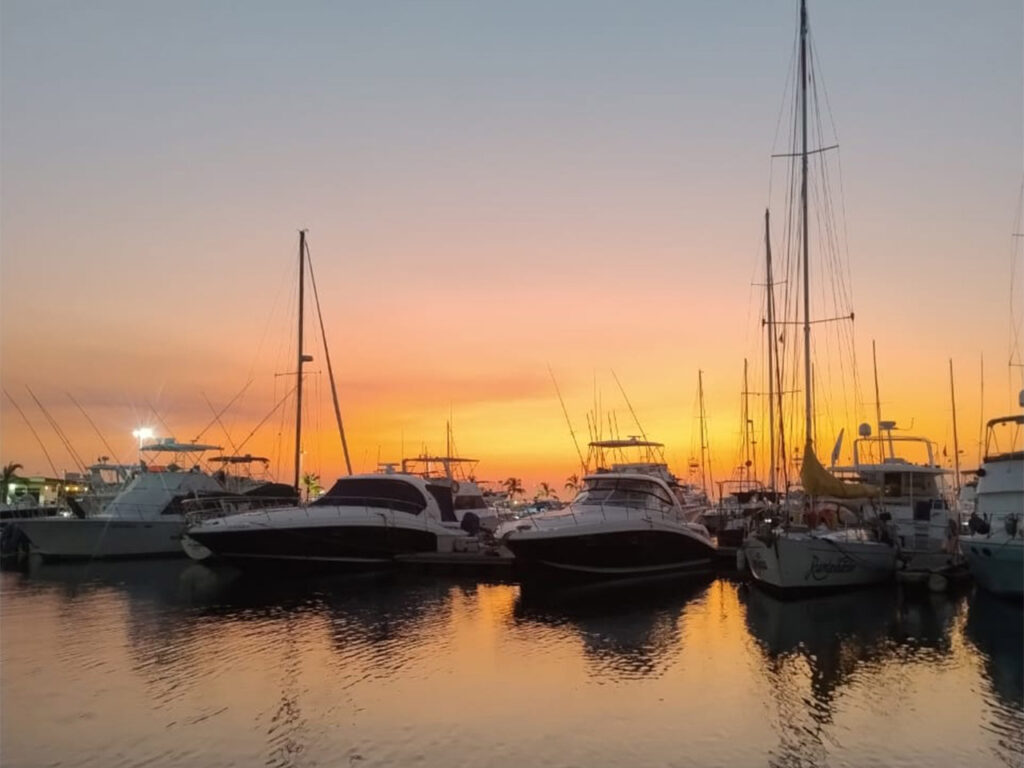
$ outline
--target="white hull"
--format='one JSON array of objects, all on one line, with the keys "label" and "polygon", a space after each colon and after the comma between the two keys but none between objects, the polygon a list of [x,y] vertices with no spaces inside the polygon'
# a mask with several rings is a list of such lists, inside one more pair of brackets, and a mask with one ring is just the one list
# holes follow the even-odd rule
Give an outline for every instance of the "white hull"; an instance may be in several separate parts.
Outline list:
[{"label": "white hull", "polygon": [[967,560],[972,574],[980,586],[998,595],[1024,597],[1024,538],[1018,535],[1012,538],[1005,534],[1000,535],[962,537],[960,541],[961,550]]},{"label": "white hull", "polygon": [[82,559],[182,555],[181,539],[185,526],[183,519],[177,516],[167,516],[172,519],[136,520],[117,518],[101,518],[75,519],[57,518],[21,521],[19,526],[32,543],[33,549],[45,558],[60,559]]},{"label": "white hull", "polygon": [[749,537],[744,544],[745,557],[755,580],[769,587],[785,591],[815,591],[877,584],[891,579],[895,573],[897,549],[892,545],[867,539],[852,532],[842,531],[828,534],[784,532],[776,533],[771,544],[758,537]]}]

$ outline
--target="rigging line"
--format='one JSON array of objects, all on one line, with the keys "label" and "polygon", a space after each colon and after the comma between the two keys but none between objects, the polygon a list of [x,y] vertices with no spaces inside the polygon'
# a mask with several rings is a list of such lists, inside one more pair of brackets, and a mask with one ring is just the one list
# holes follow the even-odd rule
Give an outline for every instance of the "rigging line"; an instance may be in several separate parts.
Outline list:
[{"label": "rigging line", "polygon": [[174,431],[170,429],[157,410],[147,398],[145,402],[147,406],[165,430],[168,436],[174,436]]},{"label": "rigging line", "polygon": [[312,265],[308,241],[305,245],[306,251],[306,258],[310,273],[310,278],[313,289],[318,318],[331,387],[332,396],[334,408],[348,474],[352,476],[352,469],[347,442],[343,425],[329,350],[327,343],[318,291]]},{"label": "rigging line", "polygon": [[641,424],[639,419],[614,369],[612,369],[612,375],[621,392],[635,423],[640,431],[642,437],[645,442],[648,439],[645,431]]},{"label": "rigging line", "polygon": [[297,388],[297,383],[282,397],[268,414],[261,420],[238,446],[236,450],[240,452],[247,442],[272,415],[280,409],[283,404],[290,398]]},{"label": "rigging line", "polygon": [[[580,448],[570,419],[563,399],[552,369],[549,363],[548,370],[550,375],[558,397],[578,457],[580,461],[581,467],[584,475],[587,475],[587,463],[584,459]],[[590,424],[589,415],[588,417],[588,430]]]},{"label": "rigging line", "polygon": [[79,410],[99,437],[104,446],[107,450],[109,454],[114,460],[117,465],[121,463],[116,454],[103,435],[84,409],[70,393],[66,391],[66,394],[71,401]]},{"label": "rigging line", "polygon": [[59,426],[39,400],[27,384],[26,389],[63,444],[68,453],[81,471],[86,472],[86,465],[80,458],[68,439]]},{"label": "rigging line", "polygon": [[19,405],[7,391],[6,389],[3,389],[3,393],[8,399],[17,411],[39,445],[45,456],[50,467],[53,472],[55,479],[59,473],[52,459],[43,442],[38,434]]},{"label": "rigging line", "polygon": [[[277,291],[274,295],[270,310],[266,315],[264,326],[250,364],[249,377],[254,378],[256,364],[267,340],[271,327],[282,303],[281,296],[290,286],[294,285],[295,281],[288,278],[295,265],[289,260],[285,266],[278,271],[281,277],[277,282]],[[290,289],[287,295],[291,296]]]},{"label": "rigging line", "polygon": [[[253,383],[254,379],[250,376],[249,380],[243,387],[219,412],[214,410],[212,404],[210,407],[214,414],[213,420],[206,425],[196,436],[192,442],[198,442],[206,432],[217,422],[227,435],[227,430],[220,421],[220,417],[228,410],[249,387]],[[202,396],[206,397],[205,392]],[[211,402],[207,399],[208,404]],[[230,443],[230,435],[228,439]]]},{"label": "rigging line", "polygon": [[[201,391],[202,396],[212,412],[214,413],[214,422],[220,426],[232,448],[233,455],[238,455],[238,450],[233,442],[229,432],[221,421],[220,416],[207,396],[204,391]],[[197,442],[199,438],[198,436],[193,442]]]}]

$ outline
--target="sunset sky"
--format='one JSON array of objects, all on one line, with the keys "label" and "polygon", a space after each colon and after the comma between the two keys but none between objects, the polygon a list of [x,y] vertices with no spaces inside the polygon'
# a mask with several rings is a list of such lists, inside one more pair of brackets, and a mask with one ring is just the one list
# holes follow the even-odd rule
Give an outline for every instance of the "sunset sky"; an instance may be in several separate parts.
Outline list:
[{"label": "sunset sky", "polygon": [[[249,388],[201,438],[226,446],[242,442],[288,390],[293,362],[297,229],[307,229],[355,469],[444,446],[449,417],[460,452],[481,459],[478,477],[562,484],[578,463],[547,366],[551,366],[581,443],[596,394],[623,434],[637,433],[611,372],[617,373],[647,434],[666,443],[666,457],[680,474],[697,450],[697,376],[702,369],[715,472],[721,478],[736,465],[743,358],[759,356],[764,210],[783,177],[769,156],[786,150],[784,104],[796,32],[796,0],[592,2],[52,2],[5,0],[0,8],[0,300],[2,385],[27,415],[60,472],[76,466],[25,387],[30,387],[85,461],[108,452],[67,394],[73,395],[123,461],[135,459],[131,430],[145,424],[184,440],[197,436],[240,389]],[[948,360],[954,360],[961,442],[967,467],[978,461],[980,358],[985,357],[985,418],[1014,412],[1018,385],[1011,382],[1011,276],[1016,275],[1018,319],[1024,304],[1024,267],[1011,235],[1020,231],[1024,12],[1019,0],[866,2],[810,2],[810,23],[838,142],[864,420],[872,420],[871,339],[877,342],[883,415],[952,449]],[[343,470],[324,374],[309,378],[306,464],[328,483]],[[0,411],[0,462],[20,462],[29,474],[52,474],[51,465],[6,396]],[[291,481],[290,405],[278,410],[242,449],[274,457],[277,477]],[[324,371],[322,350],[311,348],[313,371]]]}]

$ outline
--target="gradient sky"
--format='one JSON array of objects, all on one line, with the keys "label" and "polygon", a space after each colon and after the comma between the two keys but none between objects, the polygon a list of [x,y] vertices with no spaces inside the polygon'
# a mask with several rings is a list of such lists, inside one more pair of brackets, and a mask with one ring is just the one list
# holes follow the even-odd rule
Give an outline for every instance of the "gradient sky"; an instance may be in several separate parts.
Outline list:
[{"label": "gradient sky", "polygon": [[[440,451],[451,414],[459,450],[482,460],[478,476],[564,483],[576,456],[546,366],[553,367],[577,432],[584,435],[596,385],[624,434],[635,431],[610,371],[615,369],[648,433],[662,439],[677,471],[696,449],[696,372],[702,368],[717,474],[735,465],[743,356],[757,353],[763,215],[796,24],[796,2],[535,2],[152,3],[4,1],[0,9],[0,94],[2,382],[40,434],[59,471],[75,466],[24,388],[30,386],[85,459],[107,452],[67,395],[73,394],[124,460],[132,457],[130,430],[144,422],[191,439],[212,419],[204,395],[220,409],[252,378],[254,383],[223,419],[237,445],[284,394],[294,286],[297,228],[307,227],[356,469],[427,447]],[[1009,376],[1011,268],[1022,171],[1022,7],[1019,0],[871,2],[811,2],[811,26],[841,147],[843,193],[861,383],[870,381],[870,340],[877,339],[884,415],[951,446],[947,359],[956,364],[961,440],[975,462],[979,415],[979,358],[985,355],[986,417],[1009,413],[1017,397]],[[327,403],[310,407],[308,462],[328,481],[340,473],[340,456]],[[4,397],[0,458],[49,475],[42,451]],[[278,414],[246,444],[246,449],[289,458],[288,428]],[[215,426],[203,437],[226,444],[225,433]]]}]

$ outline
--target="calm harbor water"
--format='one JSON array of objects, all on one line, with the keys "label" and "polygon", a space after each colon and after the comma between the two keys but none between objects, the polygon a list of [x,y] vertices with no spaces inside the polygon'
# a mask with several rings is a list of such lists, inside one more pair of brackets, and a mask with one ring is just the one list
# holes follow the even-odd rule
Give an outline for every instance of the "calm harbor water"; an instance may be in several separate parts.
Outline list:
[{"label": "calm harbor water", "polygon": [[1019,607],[976,592],[958,596],[904,595],[894,588],[785,603],[731,580],[532,593],[512,584],[412,575],[266,580],[184,561],[33,566],[29,573],[3,572],[0,593],[1,692],[0,760],[4,766],[587,766],[1016,766],[1024,764],[1024,615]]}]

